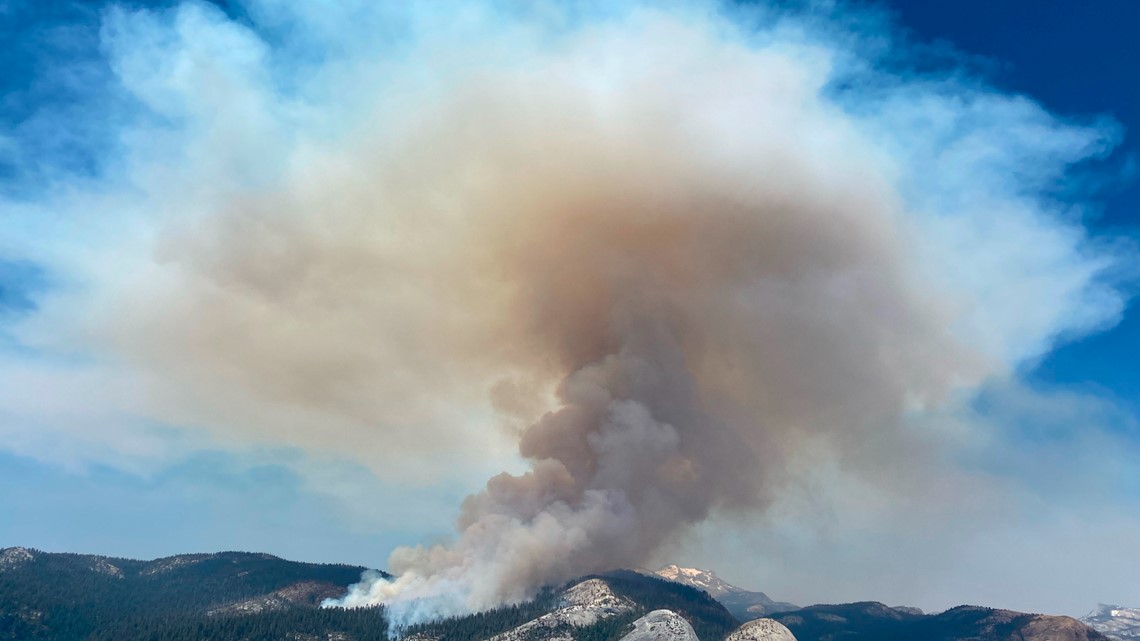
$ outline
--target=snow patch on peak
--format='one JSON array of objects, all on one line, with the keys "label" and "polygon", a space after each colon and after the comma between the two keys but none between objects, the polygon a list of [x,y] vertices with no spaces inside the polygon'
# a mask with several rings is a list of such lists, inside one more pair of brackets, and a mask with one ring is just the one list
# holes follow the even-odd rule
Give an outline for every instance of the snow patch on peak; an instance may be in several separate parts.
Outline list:
[{"label": "snow patch on peak", "polygon": [[715,598],[731,593],[746,591],[718,578],[714,572],[693,568],[685,568],[671,563],[658,570],[656,574],[662,578],[687,585],[705,591]]},{"label": "snow patch on peak", "polygon": [[704,575],[715,575],[715,573],[694,568],[687,568],[681,567],[675,564],[669,564],[660,569],[657,573],[663,576],[668,576],[674,578],[680,576],[696,577]]},{"label": "snow patch on peak", "polygon": [[1140,621],[1140,609],[1114,608],[1110,612],[1113,617],[1132,619]]},{"label": "snow patch on peak", "polygon": [[1098,607],[1080,619],[1080,621],[1109,637],[1123,641],[1140,641],[1140,608],[1125,608],[1117,605],[1099,604]]},{"label": "snow patch on peak", "polygon": [[679,566],[675,564],[669,564],[659,569],[656,573],[661,576],[673,579],[683,576],[689,577],[710,576],[715,576],[714,572],[693,568],[687,568]]},{"label": "snow patch on peak", "polygon": [[686,568],[671,563],[655,571],[656,576],[704,591],[720,602],[739,620],[751,620],[775,613],[799,609],[795,604],[773,600],[764,593],[742,589],[719,578],[714,572],[695,568]]},{"label": "snow patch on peak", "polygon": [[773,619],[761,618],[746,623],[727,637],[725,641],[796,641],[795,637],[787,627]]}]

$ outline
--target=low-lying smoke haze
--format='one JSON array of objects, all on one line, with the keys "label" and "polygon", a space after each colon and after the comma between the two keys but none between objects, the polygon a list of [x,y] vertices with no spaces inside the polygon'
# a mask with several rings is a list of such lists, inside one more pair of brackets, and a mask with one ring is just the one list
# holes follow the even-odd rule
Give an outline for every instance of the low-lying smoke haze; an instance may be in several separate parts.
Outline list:
[{"label": "low-lying smoke haze", "polygon": [[[204,431],[227,443],[276,443],[360,458],[384,478],[429,484],[468,459],[498,459],[516,446],[525,468],[496,475],[462,504],[453,539],[394,550],[388,567],[398,578],[363,581],[337,605],[388,604],[399,623],[518,602],[542,587],[593,572],[647,564],[711,516],[749,518],[803,487],[804,461],[887,502],[933,501],[953,514],[983,482],[955,465],[992,427],[970,415],[977,392],[1009,381],[1056,342],[1115,323],[1126,299],[1112,282],[1128,249],[1086,237],[1078,209],[1052,199],[1067,167],[1110,150],[1118,133],[1110,122],[1064,122],[1022,97],[1004,95],[957,73],[931,76],[879,67],[894,50],[877,25],[826,9],[781,13],[699,4],[641,7],[463,5],[395,10],[348,2],[326,11],[263,0],[249,3],[243,22],[196,1],[161,10],[109,9],[102,30],[119,88],[146,117],[126,128],[112,180],[53,185],[49,207],[78,213],[50,244],[16,236],[6,247],[57,267],[71,280],[19,326],[20,339],[40,350],[93,355],[116,411]],[[24,202],[16,215],[38,220],[47,206]],[[26,374],[8,368],[0,377],[18,385]],[[1002,489],[973,497],[1002,505]]]}]

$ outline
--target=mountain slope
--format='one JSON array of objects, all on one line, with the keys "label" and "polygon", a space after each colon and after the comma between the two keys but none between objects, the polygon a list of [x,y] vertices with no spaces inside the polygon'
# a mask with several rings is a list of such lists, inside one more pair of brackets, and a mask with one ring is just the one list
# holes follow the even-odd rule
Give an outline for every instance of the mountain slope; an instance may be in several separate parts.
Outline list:
[{"label": "mountain slope", "polygon": [[150,628],[188,618],[276,612],[294,609],[314,610],[322,598],[342,594],[348,585],[357,581],[365,567],[296,563],[266,554],[227,552],[212,554],[188,554],[147,561],[88,555],[44,552],[27,548],[0,549],[0,641],[24,641],[40,639],[85,640],[123,627]]},{"label": "mountain slope", "polygon": [[925,641],[1107,641],[1103,635],[1072,618],[1023,613],[972,606],[960,606],[936,615],[917,614],[908,608],[894,608],[874,602],[836,605],[815,605],[797,611],[773,614],[772,618],[787,626],[799,641],[830,641],[841,638],[845,641],[911,641],[918,639]]},{"label": "mountain slope", "polygon": [[771,613],[795,610],[801,607],[790,603],[775,601],[762,592],[748,591],[733,585],[717,577],[714,572],[693,568],[685,568],[672,564],[658,570],[654,573],[663,578],[704,590],[719,601],[738,619],[742,621],[763,617]]},{"label": "mountain slope", "polygon": [[1119,606],[1100,604],[1097,608],[1079,620],[1109,637],[1123,641],[1140,641],[1140,608],[1123,608]]},{"label": "mountain slope", "polygon": [[[51,554],[24,548],[0,549],[0,641],[388,641],[388,625],[383,607],[353,610],[316,608],[321,599],[340,594],[360,577],[361,567],[296,563],[268,555],[233,552],[183,555],[148,561],[75,554]],[[821,641],[1106,641],[1103,635],[1073,619],[964,606],[936,615],[874,603],[812,606],[741,626],[727,609],[702,588],[626,570],[580,578],[559,589],[545,589],[531,601],[471,615],[432,622],[402,631],[415,641]],[[716,591],[715,575],[694,578]]]}]

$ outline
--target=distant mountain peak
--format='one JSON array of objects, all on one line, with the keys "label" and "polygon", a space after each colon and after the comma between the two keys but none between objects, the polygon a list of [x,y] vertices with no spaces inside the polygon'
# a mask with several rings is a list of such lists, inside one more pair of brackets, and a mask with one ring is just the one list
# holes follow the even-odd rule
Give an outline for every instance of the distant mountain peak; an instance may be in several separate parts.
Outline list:
[{"label": "distant mountain peak", "polygon": [[1111,638],[1123,641],[1140,641],[1140,608],[1127,608],[1116,605],[1106,604],[1098,604],[1097,608],[1080,619],[1080,621]]},{"label": "distant mountain peak", "polygon": [[729,583],[718,577],[713,571],[683,567],[676,564],[669,564],[653,573],[662,578],[702,590],[723,604],[739,620],[747,621],[768,615],[773,613],[798,609],[799,606],[789,603],[775,601],[763,592],[746,590]]},{"label": "distant mountain peak", "polygon": [[702,569],[681,567],[675,564],[669,564],[654,572],[660,577],[704,590],[715,598],[726,594],[746,591],[719,578],[714,572]]}]

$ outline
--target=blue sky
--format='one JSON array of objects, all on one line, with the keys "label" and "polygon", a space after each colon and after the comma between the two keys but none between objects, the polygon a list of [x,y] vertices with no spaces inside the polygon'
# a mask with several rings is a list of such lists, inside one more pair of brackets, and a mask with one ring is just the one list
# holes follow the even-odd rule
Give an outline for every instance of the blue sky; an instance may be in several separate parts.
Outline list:
[{"label": "blue sky", "polygon": [[[277,302],[272,276],[210,247],[247,227],[208,228],[203,212],[226,210],[239,189],[270,190],[311,140],[351,138],[352,124],[383,116],[362,115],[371,91],[355,78],[402,78],[420,69],[407,64],[406,24],[431,18],[386,15],[347,1],[322,9],[305,2],[288,11],[262,0],[177,12],[178,3],[0,0],[0,326],[0,386],[0,443],[0,545],[143,557],[223,549],[262,550],[296,559],[384,566],[389,549],[447,534],[460,501],[493,472],[524,469],[508,432],[484,429],[490,414],[455,371],[409,362],[394,348],[390,378],[361,381],[334,372],[342,364],[359,365],[336,332],[360,327],[353,321],[312,321],[331,335],[278,361],[239,340],[228,349],[251,348],[249,371],[234,371],[205,346],[214,327],[193,317],[198,308],[178,297],[179,274],[161,271],[189,255],[211,276],[232,268]],[[957,483],[1001,486],[1004,498],[978,511],[946,512],[951,534],[998,558],[1027,534],[1040,533],[1040,550],[1086,563],[1089,546],[1134,540],[1140,520],[1140,472],[1127,456],[1140,449],[1139,311],[1128,302],[1136,287],[1135,246],[1140,239],[1140,90],[1134,79],[1140,52],[1132,33],[1140,7],[1126,0],[1080,3],[1060,0],[938,3],[896,0],[852,5],[812,15],[831,29],[857,29],[854,59],[874,61],[904,91],[916,77],[937,79],[1001,102],[994,121],[1042,128],[1044,143],[1014,139],[1019,148],[993,166],[1033,175],[985,205],[1015,207],[1023,189],[1048,225],[1029,226],[1025,241],[1058,248],[1026,259],[1055,282],[1072,275],[1072,286],[1041,287],[1023,329],[969,338],[1000,365],[967,387],[961,404],[916,418],[915,424],[966,443],[942,451]],[[853,507],[879,504],[851,490],[827,509],[717,533],[712,525],[662,551],[662,559],[706,563],[740,584],[793,600],[889,599],[910,593],[907,563],[930,564],[923,607],[948,606],[976,595],[987,604],[1079,614],[1082,602],[1140,600],[1126,568],[1094,571],[1053,599],[1041,587],[1018,595],[1017,584],[1039,582],[1029,559],[1015,558],[1005,570],[1023,573],[973,593],[981,560],[948,567],[930,559],[944,541],[897,512],[899,526],[886,537]],[[372,430],[377,407],[409,396],[405,386],[427,381],[451,391],[454,402],[426,403],[432,421],[474,421],[451,432],[432,431],[416,407],[388,417],[397,427]],[[1031,290],[1040,283],[995,275],[978,300],[1000,300],[1009,281]],[[856,558],[887,559],[902,550],[873,582]],[[957,197],[952,184],[915,206],[937,208]],[[137,315],[128,302],[141,295],[164,313]],[[1020,256],[1015,238],[995,243],[994,256]],[[773,555],[729,565],[756,545],[768,546]],[[170,186],[163,198],[138,197],[141,184]],[[289,234],[260,219],[269,247]],[[300,345],[301,322],[273,336]],[[1020,327],[1002,308],[981,318]],[[1079,589],[1100,583],[1116,592],[1079,595]],[[1001,512],[1006,499],[1025,512],[1016,520]],[[307,368],[313,374],[296,382],[284,371]],[[415,332],[377,320],[376,331]],[[850,534],[839,540],[827,530],[838,523]],[[841,37],[823,47],[849,53]],[[1078,521],[1105,534],[1094,542]],[[829,483],[826,470],[802,485]],[[892,42],[880,59],[864,52]],[[921,191],[929,178],[916,177],[907,186]],[[780,508],[799,515],[795,496]],[[933,147],[933,156],[950,157],[950,148]],[[303,227],[322,240],[328,228]],[[983,175],[964,172],[964,188]],[[171,241],[183,232],[198,244]]]},{"label": "blue sky", "polygon": [[[1090,217],[1087,225],[1095,233],[1137,237],[1140,229],[1140,183],[1136,179],[1140,142],[1135,133],[1140,127],[1140,87],[1126,79],[1135,72],[1138,52],[1128,27],[1140,17],[1140,7],[1126,0],[1086,3],[1052,0],[1030,3],[1008,0],[997,2],[930,3],[898,1],[887,4],[914,36],[928,42],[948,44],[956,49],[982,58],[978,62],[989,80],[1000,87],[1032,96],[1057,113],[1078,119],[1105,113],[1121,123],[1126,133],[1121,145],[1102,163],[1095,163],[1091,170],[1102,174],[1106,183],[1095,199],[1102,208]],[[1058,348],[1036,366],[1033,376],[1044,383],[1090,385],[1106,391],[1133,405],[1140,401],[1140,381],[1130,364],[1140,350],[1140,316],[1133,307],[1115,327]]]}]

